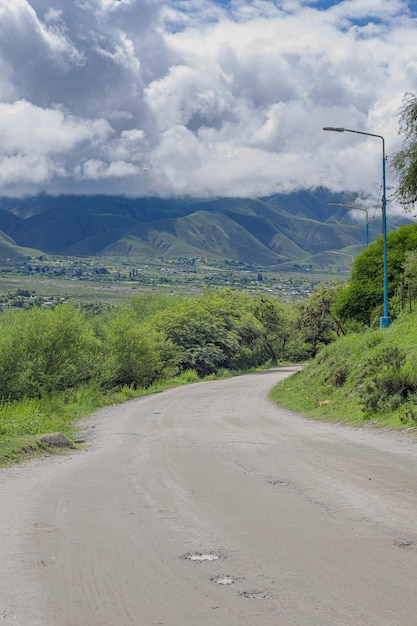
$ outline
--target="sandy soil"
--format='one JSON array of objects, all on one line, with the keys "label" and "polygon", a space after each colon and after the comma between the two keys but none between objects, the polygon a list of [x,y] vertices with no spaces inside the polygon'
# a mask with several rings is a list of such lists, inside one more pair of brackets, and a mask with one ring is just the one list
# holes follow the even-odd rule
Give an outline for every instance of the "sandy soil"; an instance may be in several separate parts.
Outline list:
[{"label": "sandy soil", "polygon": [[268,390],[293,368],[280,368],[263,373],[187,386],[103,410],[85,421],[86,449],[0,471],[0,624],[26,626],[215,626],[292,625],[321,626],[415,626],[417,618],[417,445],[414,434],[372,431],[310,421],[274,406],[267,398]]}]

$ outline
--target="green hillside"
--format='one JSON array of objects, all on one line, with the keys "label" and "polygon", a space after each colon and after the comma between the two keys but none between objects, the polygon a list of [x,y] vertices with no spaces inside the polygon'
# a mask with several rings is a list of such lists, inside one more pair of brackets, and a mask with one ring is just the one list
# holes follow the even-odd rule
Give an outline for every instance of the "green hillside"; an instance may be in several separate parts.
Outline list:
[{"label": "green hillside", "polygon": [[210,213],[203,211],[197,211],[191,215],[177,220],[176,231],[177,236],[184,241],[195,246],[203,244],[205,250],[212,251],[212,255],[216,257],[225,258],[264,265],[268,265],[278,261],[279,257],[266,247],[249,229],[245,229],[226,215]]},{"label": "green hillside", "polygon": [[[0,198],[0,229],[18,246],[40,250],[47,254],[86,256],[160,257],[165,258],[197,256],[219,260],[231,259],[236,261],[267,266],[296,263],[309,264],[313,267],[321,254],[330,251],[346,252],[364,246],[365,230],[363,222],[356,222],[345,208],[329,207],[329,203],[352,203],[355,199],[346,194],[334,194],[324,189],[303,191],[290,194],[281,194],[266,198],[216,198],[212,199],[172,198],[128,198],[120,196],[49,196],[42,194],[35,197],[19,199]],[[371,226],[371,239],[379,235],[380,227],[377,219]]]},{"label": "green hillside", "polygon": [[7,235],[0,230],[0,262],[4,262],[10,259],[15,261],[27,259],[29,257],[42,255],[42,251],[30,248],[26,248],[21,246],[16,245],[14,241]]}]

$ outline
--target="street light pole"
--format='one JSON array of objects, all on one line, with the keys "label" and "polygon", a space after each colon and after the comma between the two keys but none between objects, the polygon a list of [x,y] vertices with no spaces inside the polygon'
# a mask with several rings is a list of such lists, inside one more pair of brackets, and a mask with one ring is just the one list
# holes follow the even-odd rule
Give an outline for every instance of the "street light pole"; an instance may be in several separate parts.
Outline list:
[{"label": "street light pole", "polygon": [[368,210],[364,208],[346,204],[336,203],[328,203],[329,206],[345,207],[346,208],[364,211],[366,214],[366,247],[368,247],[369,241],[369,223]]},{"label": "street light pole", "polygon": [[385,328],[389,326],[392,320],[388,311],[388,284],[387,261],[387,230],[386,207],[386,167],[385,144],[385,140],[382,135],[340,127],[323,127],[323,131],[344,132],[349,132],[357,134],[379,138],[382,142],[382,182],[383,186],[382,207],[382,223],[383,245],[383,315],[380,319],[380,327]]}]

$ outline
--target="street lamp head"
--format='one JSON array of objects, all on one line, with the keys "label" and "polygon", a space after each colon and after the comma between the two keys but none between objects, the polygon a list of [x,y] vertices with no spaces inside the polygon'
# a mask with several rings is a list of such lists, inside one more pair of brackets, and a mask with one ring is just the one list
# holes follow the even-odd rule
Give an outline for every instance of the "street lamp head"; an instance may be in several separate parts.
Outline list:
[{"label": "street lamp head", "polygon": [[323,127],[323,130],[326,131],[343,132],[345,131],[345,128],[337,127]]}]

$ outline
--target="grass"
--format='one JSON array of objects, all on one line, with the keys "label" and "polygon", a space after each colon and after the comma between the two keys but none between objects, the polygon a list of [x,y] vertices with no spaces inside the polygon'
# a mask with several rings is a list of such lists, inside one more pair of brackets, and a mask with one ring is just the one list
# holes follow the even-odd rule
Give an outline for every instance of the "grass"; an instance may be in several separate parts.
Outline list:
[{"label": "grass", "polygon": [[404,314],[387,329],[368,330],[360,334],[351,334],[324,348],[306,368],[275,386],[270,395],[276,403],[311,418],[357,425],[370,424],[399,429],[417,426],[417,316]]},{"label": "grass", "polygon": [[45,454],[45,448],[39,445],[36,441],[37,436],[47,433],[61,432],[69,437],[74,437],[74,431],[73,422],[77,417],[81,417],[100,407],[100,401],[91,397],[86,403],[86,398],[81,397],[87,393],[83,393],[78,397],[78,393],[74,393],[74,397],[70,399],[68,395],[51,398],[27,399],[17,402],[2,402],[0,406],[0,468],[40,454]]}]

